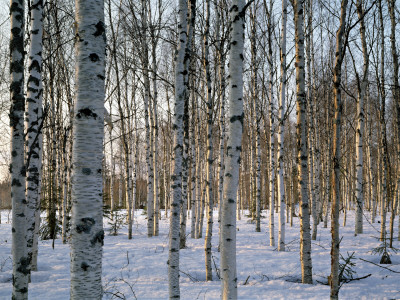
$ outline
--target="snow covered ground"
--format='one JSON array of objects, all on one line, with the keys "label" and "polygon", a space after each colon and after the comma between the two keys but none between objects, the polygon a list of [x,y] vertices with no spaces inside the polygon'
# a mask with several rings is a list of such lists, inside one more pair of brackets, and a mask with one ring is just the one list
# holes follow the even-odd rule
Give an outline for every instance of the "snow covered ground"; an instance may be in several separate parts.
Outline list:
[{"label": "snow covered ground", "polygon": [[[299,222],[296,217],[292,229],[287,223],[286,232],[287,252],[278,252],[276,247],[269,247],[268,218],[262,218],[262,233],[255,232],[255,225],[248,222],[248,218],[244,217],[238,223],[237,241],[238,295],[240,299],[329,299],[329,286],[318,282],[326,283],[330,270],[330,229],[319,225],[317,241],[312,241],[313,285],[305,285],[298,283],[301,277],[299,254]],[[122,228],[118,236],[106,235],[103,256],[103,277],[104,299],[168,299],[167,263],[168,251],[168,223],[164,218],[160,223],[160,236],[148,238],[145,216],[138,210],[134,228],[133,240],[127,240],[127,228]],[[380,224],[376,223],[372,225],[364,220],[364,234],[354,237],[354,215],[351,211],[347,217],[347,226],[340,228],[341,241],[341,254],[345,257],[355,251],[354,269],[357,273],[353,277],[362,277],[372,273],[368,278],[351,282],[343,285],[340,291],[340,299],[400,299],[400,258],[395,253],[392,257],[392,265],[384,265],[395,272],[385,269],[364,261],[360,258],[379,264],[380,256],[371,254],[371,250],[380,244],[378,239]],[[50,241],[40,241],[38,265],[39,271],[32,274],[32,282],[29,287],[29,299],[69,299],[69,245],[64,246],[58,238],[53,251]],[[204,253],[204,239],[191,240],[188,227],[187,249],[181,250],[180,255],[181,276],[180,283],[182,299],[220,299],[220,283],[213,267],[214,282],[205,282]],[[12,287],[11,240],[11,225],[6,223],[8,211],[3,211],[0,229],[0,299],[10,299]],[[219,269],[217,213],[214,211],[213,253],[215,264]],[[394,247],[400,248],[396,233]],[[105,218],[106,233],[110,226]],[[394,226],[397,230],[397,219]]]}]

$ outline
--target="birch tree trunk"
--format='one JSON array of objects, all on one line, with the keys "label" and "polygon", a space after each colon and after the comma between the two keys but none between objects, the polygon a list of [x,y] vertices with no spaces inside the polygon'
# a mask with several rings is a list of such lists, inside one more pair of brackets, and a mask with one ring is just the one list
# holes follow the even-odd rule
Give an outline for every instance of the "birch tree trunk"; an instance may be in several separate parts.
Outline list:
[{"label": "birch tree trunk", "polygon": [[311,249],[310,221],[308,191],[308,162],[307,139],[306,116],[306,104],[305,81],[304,58],[304,38],[303,21],[304,1],[300,0],[294,0],[295,41],[296,59],[296,77],[297,95],[296,93],[297,103],[297,162],[299,181],[300,219],[300,254],[302,274],[302,283],[312,284],[312,272]]},{"label": "birch tree trunk", "polygon": [[285,111],[286,73],[286,35],[287,13],[287,0],[282,0],[282,20],[281,37],[280,58],[281,68],[279,109],[278,118],[279,125],[278,142],[278,201],[280,202],[279,221],[278,250],[279,251],[285,251],[285,199],[284,174],[283,175],[284,169],[284,138],[285,126],[284,119]]},{"label": "birch tree trunk", "polygon": [[[392,92],[394,97],[395,104],[397,116],[397,123],[396,121],[397,129],[397,158],[400,163],[400,95],[399,72],[399,63],[397,50],[396,43],[396,33],[395,4],[395,0],[388,0],[388,4],[389,12],[391,23],[391,32],[390,36],[391,50],[393,65],[393,88]],[[400,174],[398,174],[397,181],[397,191],[400,186]],[[400,233],[397,239],[400,240]],[[399,202],[397,207],[400,208]],[[400,227],[400,221],[399,223],[399,229]],[[399,218],[400,220],[400,213]],[[398,192],[397,195],[398,198]]]},{"label": "birch tree trunk", "polygon": [[11,33],[10,38],[10,93],[11,105],[10,109],[11,145],[11,161],[10,168],[11,182],[12,216],[12,250],[13,272],[13,284],[12,299],[28,299],[28,289],[29,259],[27,251],[26,220],[26,200],[25,196],[26,172],[24,161],[24,109],[25,105],[24,90],[24,9],[25,5],[24,1],[12,0],[10,6]]},{"label": "birch tree trunk", "polygon": [[233,0],[230,10],[231,30],[230,53],[229,76],[229,108],[229,121],[228,138],[224,182],[224,200],[222,204],[221,227],[222,240],[221,247],[221,267],[222,299],[237,299],[237,283],[236,260],[236,204],[239,175],[240,156],[241,150],[243,119],[243,58],[245,14],[244,0]]},{"label": "birch tree trunk", "polygon": [[212,141],[213,113],[213,101],[211,87],[211,76],[209,62],[209,40],[210,18],[210,1],[206,0],[206,16],[204,38],[204,58],[203,62],[206,80],[207,106],[207,152],[206,177],[207,175],[206,184],[207,202],[208,206],[207,215],[207,225],[205,241],[205,257],[206,279],[208,281],[212,281],[211,242],[212,238],[213,218],[213,209],[214,203],[212,187],[213,181],[213,171],[212,167],[213,163],[213,145]]},{"label": "birch tree trunk", "polygon": [[42,61],[42,45],[43,23],[43,2],[39,0],[32,2],[30,11],[31,19],[31,26],[30,30],[31,40],[28,65],[29,69],[25,120],[26,138],[26,151],[27,155],[26,162],[27,171],[26,184],[26,200],[27,204],[26,211],[27,228],[26,226],[28,257],[31,271],[33,250],[33,243],[35,231],[37,210],[40,210],[39,205],[39,181],[41,169],[40,151],[42,147],[41,131],[43,123],[42,114],[42,81],[41,77]]},{"label": "birch tree trunk", "polygon": [[273,34],[272,30],[273,24],[272,15],[273,3],[274,2],[270,1],[270,7],[268,13],[268,23],[267,27],[268,35],[268,57],[267,57],[270,75],[269,73],[270,102],[270,154],[269,158],[270,162],[270,176],[269,189],[270,195],[269,199],[270,207],[270,222],[269,226],[270,234],[270,246],[275,246],[275,236],[274,232],[275,228],[274,222],[275,200],[275,109],[275,101],[273,87],[273,76],[274,72],[273,59],[273,53],[272,44]]},{"label": "birch tree trunk", "polygon": [[[190,122],[189,113],[190,91],[189,79],[190,81],[192,76],[191,74],[190,65],[193,64],[193,55],[190,55],[190,57],[184,61],[184,82],[186,89],[184,103],[183,129],[184,133],[183,142],[183,150],[182,173],[182,202],[180,224],[180,248],[182,249],[186,247],[186,232],[187,214],[188,202],[191,195],[188,189],[188,183],[189,179],[188,175],[189,167],[189,120]],[[190,54],[192,50],[192,41],[194,33],[196,6],[196,0],[189,0],[188,6],[189,12],[189,17],[187,31],[188,33],[185,52]]]},{"label": "birch tree trunk", "polygon": [[186,52],[187,32],[187,16],[188,4],[187,0],[179,0],[179,20],[178,29],[179,33],[178,46],[175,59],[176,63],[175,68],[175,98],[174,121],[173,127],[174,131],[174,154],[173,163],[174,167],[172,179],[173,183],[172,187],[173,193],[171,208],[170,230],[169,247],[168,273],[169,285],[169,299],[180,299],[179,276],[179,260],[180,234],[179,227],[180,207],[182,203],[182,168],[183,146],[183,125],[184,105],[187,88],[185,85],[185,61],[191,56]]},{"label": "birch tree trunk", "polygon": [[146,137],[146,153],[147,175],[147,221],[148,237],[152,237],[154,233],[154,180],[153,163],[152,140],[152,136],[150,124],[149,120],[150,118],[150,111],[149,107],[150,97],[150,87],[149,68],[148,49],[147,40],[146,36],[148,32],[147,17],[147,2],[149,1],[142,0],[142,55],[143,73],[144,95],[144,105]]},{"label": "birch tree trunk", "polygon": [[330,299],[338,299],[339,295],[339,250],[340,246],[339,231],[339,221],[340,191],[340,181],[341,141],[341,118],[343,107],[341,99],[341,69],[345,51],[345,43],[348,42],[344,40],[346,21],[347,0],[341,0],[341,6],[340,25],[337,31],[336,38],[336,46],[333,84],[334,92],[334,99],[335,113],[333,135],[333,162],[334,174],[332,177],[332,195],[331,230],[332,239],[331,254],[331,274],[329,279],[330,283]]},{"label": "birch tree trunk", "polygon": [[103,202],[102,187],[102,149],[104,130],[104,108],[105,44],[104,1],[100,0],[76,0],[76,11],[75,16],[76,26],[76,99],[74,111],[74,134],[72,163],[73,167],[72,184],[71,249],[71,286],[70,295],[71,299],[101,299],[103,293],[101,281],[102,265],[102,250],[104,235],[102,220],[102,206]]},{"label": "birch tree trunk", "polygon": [[381,55],[380,59],[381,69],[380,80],[378,80],[378,86],[380,94],[380,100],[381,100],[379,113],[380,121],[381,140],[380,143],[382,159],[382,166],[381,191],[381,227],[380,240],[383,241],[386,239],[386,218],[388,187],[387,189],[388,166],[387,140],[386,131],[385,115],[386,107],[385,100],[386,102],[385,77],[385,60],[385,52],[384,27],[382,7],[382,1],[380,0],[378,2],[379,21],[380,20],[379,26],[380,38],[380,45]]},{"label": "birch tree trunk", "polygon": [[364,100],[367,89],[368,81],[368,74],[369,62],[368,53],[365,35],[365,27],[363,7],[363,0],[357,0],[357,11],[360,22],[360,35],[363,54],[364,65],[363,66],[363,75],[361,83],[359,87],[357,106],[357,113],[358,117],[357,120],[356,143],[356,185],[355,189],[356,211],[355,230],[355,234],[363,234],[363,207],[364,203],[363,194],[363,145],[364,123]]}]

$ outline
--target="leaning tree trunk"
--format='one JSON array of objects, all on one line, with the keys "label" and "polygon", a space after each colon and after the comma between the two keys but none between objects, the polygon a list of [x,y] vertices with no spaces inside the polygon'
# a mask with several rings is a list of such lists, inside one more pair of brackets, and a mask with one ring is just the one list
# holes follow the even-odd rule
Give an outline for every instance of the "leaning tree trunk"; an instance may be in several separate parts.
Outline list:
[{"label": "leaning tree trunk", "polygon": [[11,100],[10,115],[11,139],[11,162],[10,167],[11,181],[12,215],[12,250],[13,272],[13,284],[12,299],[28,299],[28,291],[29,259],[28,257],[26,238],[26,221],[25,176],[24,151],[24,108],[25,104],[24,91],[24,13],[25,4],[24,1],[12,0],[10,8],[11,31],[10,40],[10,96]]},{"label": "leaning tree trunk", "polygon": [[42,109],[42,82],[41,78],[42,60],[42,44],[43,22],[43,1],[37,0],[31,3],[31,27],[30,31],[31,37],[31,41],[28,66],[29,66],[29,71],[26,108],[25,122],[26,136],[26,151],[27,155],[26,162],[27,171],[26,190],[26,199],[27,205],[26,214],[27,228],[26,226],[28,257],[30,266],[29,270],[31,270],[35,229],[36,223],[35,215],[39,209],[39,182],[41,167],[40,152],[42,147],[41,143],[42,139],[40,138],[43,121],[41,113]]},{"label": "leaning tree trunk", "polygon": [[332,218],[331,223],[331,233],[332,237],[331,254],[331,275],[329,276],[330,286],[330,299],[338,299],[339,293],[339,250],[340,246],[339,231],[339,221],[340,191],[340,177],[341,172],[340,168],[341,152],[341,118],[343,107],[341,99],[341,68],[344,56],[345,49],[344,45],[348,41],[344,41],[346,18],[347,0],[342,0],[341,5],[340,25],[336,35],[336,55],[333,76],[334,99],[335,113],[333,133],[333,163],[334,173],[332,177],[332,210],[331,214]]},{"label": "leaning tree trunk", "polygon": [[295,41],[296,57],[296,78],[297,92],[296,96],[297,100],[297,161],[299,181],[300,218],[300,254],[302,274],[302,283],[312,284],[312,272],[311,249],[310,222],[308,191],[308,164],[307,141],[306,114],[305,72],[304,71],[304,41],[303,18],[303,11],[304,5],[302,0],[296,0],[294,3]]},{"label": "leaning tree trunk", "polygon": [[183,125],[184,105],[187,88],[185,84],[184,66],[190,55],[186,53],[187,27],[187,11],[188,9],[187,0],[179,0],[179,42],[176,56],[175,75],[175,98],[174,121],[173,127],[174,131],[174,159],[173,163],[174,167],[172,179],[173,183],[172,187],[173,191],[173,197],[171,205],[170,235],[169,242],[168,276],[169,282],[169,299],[180,299],[179,276],[179,262],[180,232],[179,228],[180,214],[180,207],[182,203],[182,168],[183,146]]},{"label": "leaning tree trunk", "polygon": [[230,123],[229,123],[225,170],[224,183],[224,200],[222,204],[221,227],[221,233],[223,237],[221,242],[221,277],[222,299],[237,299],[237,283],[236,260],[236,207],[237,191],[239,182],[239,167],[241,150],[243,119],[243,59],[244,37],[244,21],[245,17],[244,0],[233,0],[230,10],[231,28],[230,55],[229,74],[229,117]]},{"label": "leaning tree trunk", "polygon": [[102,217],[103,192],[102,183],[102,161],[103,157],[102,150],[104,130],[104,107],[105,43],[104,0],[76,0],[75,22],[76,26],[76,99],[73,124],[74,128],[72,165],[73,165],[72,185],[71,246],[71,290],[70,295],[71,299],[101,299],[103,294],[101,278],[102,268],[102,250],[104,235]]}]

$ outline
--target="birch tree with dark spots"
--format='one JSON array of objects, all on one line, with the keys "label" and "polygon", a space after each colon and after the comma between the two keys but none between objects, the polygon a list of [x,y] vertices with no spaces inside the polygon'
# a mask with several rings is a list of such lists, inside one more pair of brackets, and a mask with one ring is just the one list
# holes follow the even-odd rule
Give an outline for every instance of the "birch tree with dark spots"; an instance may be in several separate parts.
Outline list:
[{"label": "birch tree with dark spots", "polygon": [[12,299],[28,299],[28,288],[29,260],[27,250],[26,221],[26,217],[25,213],[27,208],[25,195],[26,173],[24,155],[24,111],[25,105],[24,88],[24,12],[25,2],[22,0],[12,0],[10,6],[11,35],[10,36],[10,95],[11,103],[9,119],[10,119],[11,137],[11,162],[10,166],[11,184],[12,214],[12,240],[13,284]]},{"label": "birch tree with dark spots", "polygon": [[243,59],[245,16],[245,0],[233,0],[230,9],[231,33],[229,61],[229,94],[228,137],[226,155],[224,181],[224,194],[222,206],[221,225],[221,298],[224,299],[237,299],[237,282],[236,259],[236,211],[237,191],[239,183],[239,173],[243,124]]},{"label": "birch tree with dark spots", "polygon": [[340,24],[336,34],[336,44],[335,61],[333,73],[333,81],[334,103],[335,111],[333,131],[334,135],[333,142],[333,163],[332,190],[331,233],[332,237],[331,254],[331,275],[329,276],[330,288],[330,299],[338,299],[339,295],[339,251],[340,247],[339,230],[339,209],[341,196],[340,183],[340,178],[341,172],[340,168],[341,152],[341,120],[343,108],[343,104],[341,100],[341,70],[345,52],[345,47],[347,40],[348,32],[346,26],[347,5],[348,1],[346,0],[341,0],[341,7]]},{"label": "birch tree with dark spots", "polygon": [[25,117],[26,143],[26,164],[27,168],[26,187],[26,199],[27,205],[26,214],[27,228],[26,226],[27,242],[27,247],[29,262],[29,268],[32,269],[32,260],[34,239],[36,220],[35,215],[40,213],[39,202],[39,181],[41,169],[41,158],[40,154],[42,146],[42,141],[41,134],[43,122],[42,117],[42,80],[41,76],[42,64],[42,45],[43,23],[43,0],[36,0],[31,3],[30,10],[31,19],[30,30],[31,41],[30,45],[28,65],[27,95]]},{"label": "birch tree with dark spots", "polygon": [[296,111],[297,119],[296,131],[297,139],[297,164],[299,180],[300,226],[300,255],[302,275],[302,283],[312,284],[312,271],[311,248],[310,221],[309,206],[308,183],[308,162],[307,139],[306,110],[305,74],[304,43],[304,0],[295,0],[292,2],[294,9],[295,37],[296,81],[296,97],[297,107]]},{"label": "birch tree with dark spots", "polygon": [[169,284],[169,299],[180,299],[179,276],[179,259],[180,237],[180,208],[182,204],[182,169],[183,147],[183,122],[185,95],[187,91],[187,87],[185,84],[185,61],[187,62],[190,55],[186,53],[187,33],[187,18],[188,4],[187,0],[179,0],[178,15],[179,13],[178,30],[179,34],[178,41],[178,46],[175,59],[175,102],[173,126],[174,133],[173,152],[174,150],[173,166],[174,166],[172,178],[172,193],[169,244],[168,274]]},{"label": "birch tree with dark spots", "polygon": [[71,299],[101,299],[103,294],[101,277],[102,271],[102,249],[104,237],[102,207],[103,203],[102,170],[102,150],[104,131],[104,110],[105,48],[104,0],[76,0],[75,22],[76,26],[75,38],[76,64],[76,96],[73,125],[72,187],[71,242],[71,286],[70,295]]}]

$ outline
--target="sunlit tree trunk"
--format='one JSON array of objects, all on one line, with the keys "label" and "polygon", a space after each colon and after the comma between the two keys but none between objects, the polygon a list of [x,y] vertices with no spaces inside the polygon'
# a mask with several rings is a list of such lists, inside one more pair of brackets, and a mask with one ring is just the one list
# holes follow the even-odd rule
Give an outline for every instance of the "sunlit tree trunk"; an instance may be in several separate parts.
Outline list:
[{"label": "sunlit tree trunk", "polygon": [[308,162],[307,139],[306,116],[305,70],[304,69],[304,38],[303,21],[304,1],[298,0],[294,0],[295,41],[296,59],[296,80],[297,90],[296,94],[297,102],[297,160],[299,183],[300,217],[300,255],[302,274],[302,283],[312,284],[312,272],[311,249],[310,221],[309,208],[308,185]]},{"label": "sunlit tree trunk", "polygon": [[339,250],[340,246],[339,231],[339,210],[341,194],[340,193],[340,185],[341,171],[340,167],[341,155],[341,118],[343,107],[341,99],[341,70],[345,49],[344,45],[348,41],[344,41],[346,21],[347,0],[341,0],[341,7],[340,24],[336,36],[336,43],[335,62],[333,74],[334,101],[335,111],[333,134],[333,169],[334,173],[332,177],[332,192],[331,233],[332,237],[331,254],[331,274],[329,278],[330,284],[330,299],[338,299],[339,295]]},{"label": "sunlit tree trunk", "polygon": [[224,182],[224,200],[222,205],[221,228],[222,239],[221,248],[221,282],[222,284],[221,299],[237,299],[237,283],[236,260],[236,207],[237,191],[239,182],[239,168],[242,137],[243,117],[243,58],[245,13],[244,8],[244,0],[233,0],[230,10],[231,28],[229,76],[229,121],[228,138]]}]

